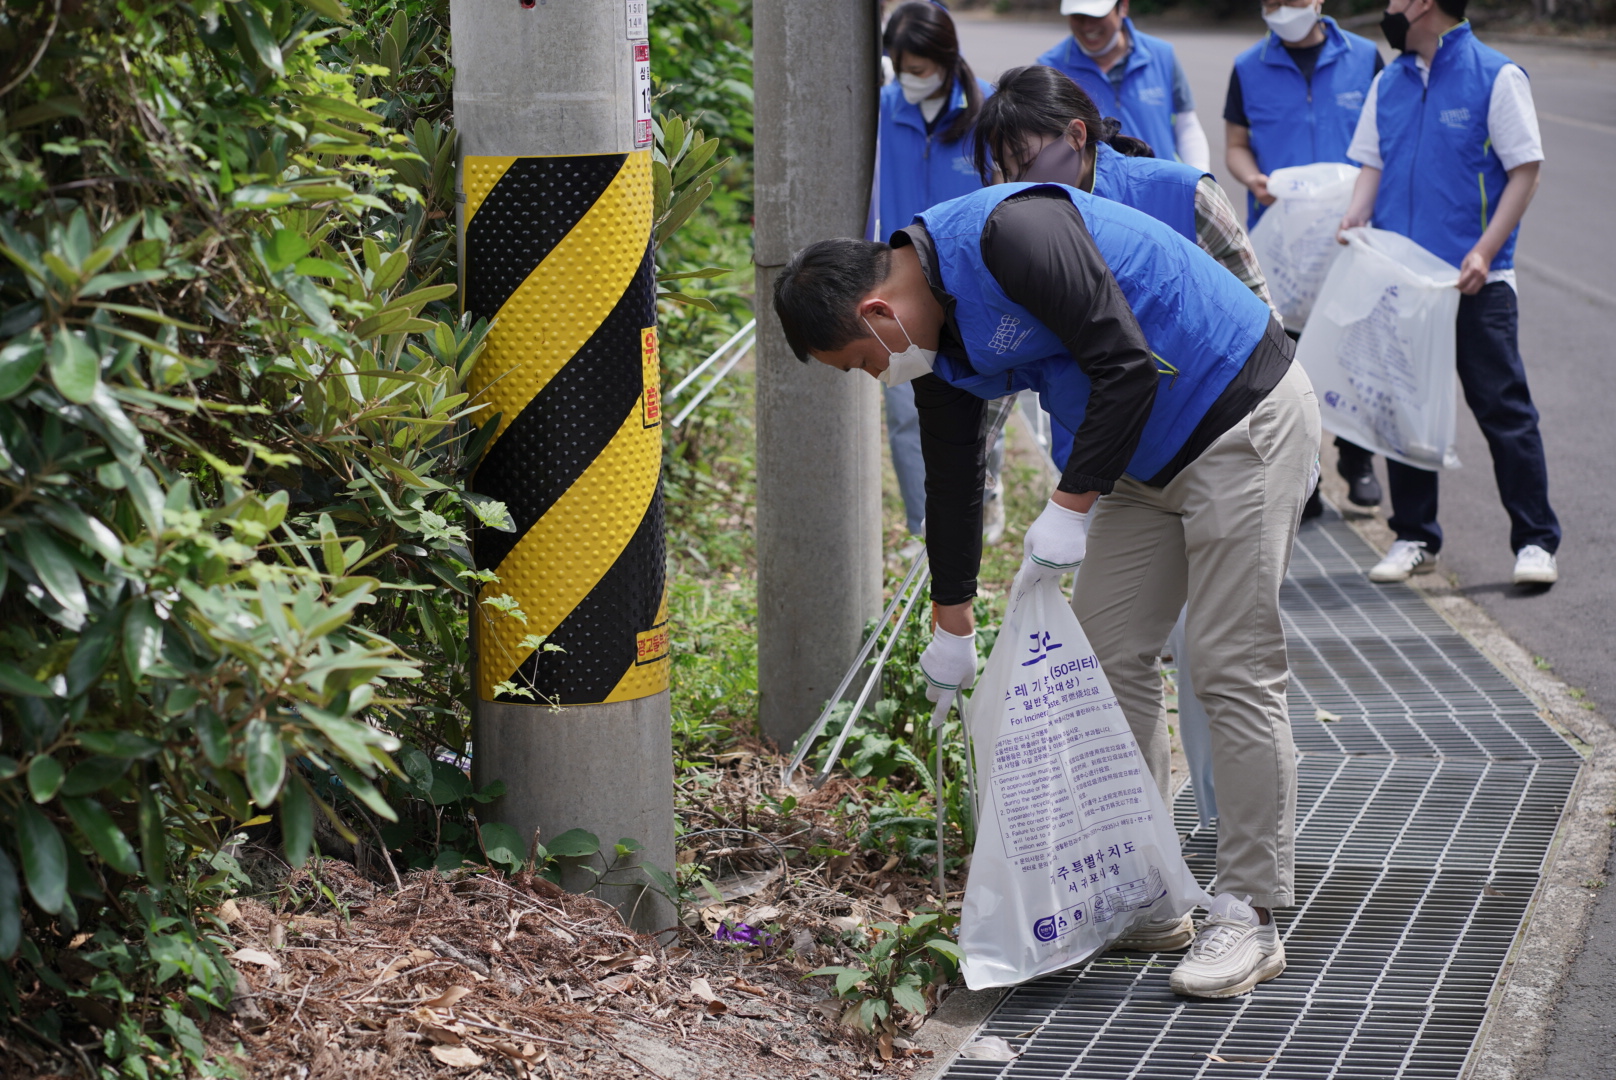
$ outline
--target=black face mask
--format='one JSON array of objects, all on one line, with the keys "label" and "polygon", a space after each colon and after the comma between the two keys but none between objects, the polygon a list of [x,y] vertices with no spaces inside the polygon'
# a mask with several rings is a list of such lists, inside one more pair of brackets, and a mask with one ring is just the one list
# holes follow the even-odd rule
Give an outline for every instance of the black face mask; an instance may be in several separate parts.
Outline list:
[{"label": "black face mask", "polygon": [[1380,28],[1389,45],[1401,54],[1407,52],[1407,37],[1411,23],[1405,13],[1386,13],[1380,21]]}]

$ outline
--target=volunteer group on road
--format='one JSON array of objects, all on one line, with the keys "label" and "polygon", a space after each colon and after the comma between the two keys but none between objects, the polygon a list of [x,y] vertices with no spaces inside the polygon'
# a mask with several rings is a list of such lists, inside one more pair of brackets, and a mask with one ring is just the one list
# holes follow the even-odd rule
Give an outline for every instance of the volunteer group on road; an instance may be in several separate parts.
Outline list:
[{"label": "volunteer group on road", "polygon": [[[1458,268],[1457,378],[1491,448],[1520,585],[1553,583],[1560,529],[1548,501],[1543,449],[1517,343],[1512,251],[1543,157],[1528,79],[1520,68],[1476,38],[1460,0],[1391,0],[1380,27],[1396,59],[1320,14],[1321,0],[1261,0],[1268,33],[1234,60],[1225,107],[1227,171],[1248,190],[1245,224],[1212,174],[1208,142],[1172,46],[1135,28],[1125,0],[1061,0],[1072,32],[1029,65],[1004,72],[996,88],[975,77],[961,54],[955,25],[942,4],[907,2],[890,11],[883,40],[894,78],[881,92],[877,175],[868,237],[824,239],[797,252],[778,278],[772,302],[796,357],[874,376],[886,386],[890,439],[912,533],[923,534],[933,573],[934,634],[920,661],[936,696],[970,686],[978,668],[972,613],[986,519],[991,540],[1004,525],[997,462],[1008,401],[1030,389],[1051,418],[1058,487],[1026,533],[1024,576],[1076,574],[1072,603],[1164,797],[1171,759],[1158,659],[1182,614],[1188,655],[1178,658],[1209,721],[1219,823],[1215,903],[1198,928],[1187,915],[1134,924],[1116,948],[1186,952],[1170,979],[1175,992],[1208,998],[1238,995],[1285,970],[1284,948],[1269,913],[1294,902],[1295,758],[1285,701],[1288,672],[1278,596],[1299,522],[1318,512],[1320,408],[1278,318],[1247,233],[1274,200],[1267,181],[1276,168],[1345,161],[1361,168],[1342,230],[1368,225],[1402,234]],[[1436,473],[1387,460],[1395,544],[1369,576],[1388,583],[1429,567],[1441,546]],[[1368,450],[1338,441],[1338,464],[1353,503],[1370,508],[1382,501]]]}]

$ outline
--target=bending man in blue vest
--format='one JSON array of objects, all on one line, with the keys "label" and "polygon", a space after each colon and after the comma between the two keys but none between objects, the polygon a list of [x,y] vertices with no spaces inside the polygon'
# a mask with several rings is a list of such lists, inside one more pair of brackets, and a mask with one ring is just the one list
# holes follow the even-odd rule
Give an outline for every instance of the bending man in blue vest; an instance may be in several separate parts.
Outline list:
[{"label": "bending man in blue vest", "polygon": [[1320,428],[1316,402],[1305,374],[1291,362],[1293,346],[1261,300],[1185,238],[1141,212],[1062,185],[1004,184],[935,206],[884,244],[848,239],[821,241],[796,254],[775,283],[774,307],[796,356],[893,382],[913,380],[922,429],[935,630],[920,662],[935,695],[971,685],[976,663],[971,607],[980,560],[980,511],[986,402],[1029,389],[1076,435],[1057,490],[1026,536],[1029,564],[1054,575],[1081,566],[1073,603],[1161,790],[1169,790],[1170,752],[1157,659],[1186,599],[1197,690],[1211,709],[1220,808],[1217,900],[1170,983],[1177,992],[1208,997],[1235,996],[1284,970],[1284,951],[1268,912],[1294,902],[1295,761],[1284,698],[1288,672],[1278,593],[1314,466]]},{"label": "bending man in blue vest", "polygon": [[[1381,24],[1389,43],[1401,53],[1371,85],[1348,155],[1362,167],[1343,229],[1369,224],[1404,235],[1460,269],[1456,340],[1458,377],[1466,399],[1488,443],[1502,503],[1510,518],[1515,584],[1542,586],[1556,582],[1560,525],[1550,504],[1544,447],[1518,347],[1518,315],[1513,257],[1520,222],[1536,190],[1544,153],[1526,73],[1501,53],[1478,42],[1464,16],[1466,0],[1392,0]],[[1416,569],[1429,569],[1441,546],[1437,473],[1387,460],[1393,514],[1389,521],[1397,539],[1369,577],[1378,582],[1404,581]]]},{"label": "bending man in blue vest", "polygon": [[1128,16],[1129,0],[1062,0],[1060,12],[1068,17],[1072,35],[1039,57],[1036,63],[1058,69],[1080,85],[1105,115],[1119,118],[1123,133],[1146,141],[1158,157],[1175,159],[1206,172],[1210,167],[1210,144],[1195,112],[1188,81],[1170,43],[1138,31]]},{"label": "bending man in blue vest", "polygon": [[[1261,42],[1241,53],[1233,64],[1223,115],[1226,123],[1226,163],[1230,173],[1248,188],[1248,229],[1254,225],[1274,199],[1267,191],[1268,175],[1276,169],[1325,162],[1348,162],[1347,151],[1370,85],[1384,65],[1377,48],[1367,39],[1340,29],[1332,18],[1321,17],[1322,0],[1262,0],[1263,18],[1270,31]],[[1348,484],[1348,502],[1363,508],[1377,507],[1383,496],[1373,470],[1371,452],[1337,436],[1337,471]],[[1303,517],[1317,516],[1323,509],[1315,491]]]}]

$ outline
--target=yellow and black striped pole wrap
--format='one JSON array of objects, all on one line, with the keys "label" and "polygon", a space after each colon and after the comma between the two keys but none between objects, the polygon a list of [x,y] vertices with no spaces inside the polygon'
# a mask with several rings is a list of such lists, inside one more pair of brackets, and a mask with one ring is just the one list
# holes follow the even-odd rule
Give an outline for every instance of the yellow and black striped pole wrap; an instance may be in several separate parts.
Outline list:
[{"label": "yellow and black striped pole wrap", "polygon": [[[521,157],[465,157],[465,310],[495,320],[469,386],[499,419],[498,433],[477,469],[472,489],[507,504],[516,531],[478,530],[474,547],[478,566],[499,575],[482,595],[508,594],[526,615],[526,623],[479,604],[478,694],[484,699],[523,703],[595,704],[651,696],[668,686],[668,655],[655,276],[650,239],[652,210],[651,154],[643,153]],[[533,690],[533,699],[497,691],[506,682]],[[543,636],[555,650],[530,648],[529,635]]]}]

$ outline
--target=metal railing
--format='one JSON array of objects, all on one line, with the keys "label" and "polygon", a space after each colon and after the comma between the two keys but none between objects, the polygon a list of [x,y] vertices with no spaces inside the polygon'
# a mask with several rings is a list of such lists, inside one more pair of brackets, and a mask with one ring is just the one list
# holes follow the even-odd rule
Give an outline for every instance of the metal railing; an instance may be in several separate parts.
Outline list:
[{"label": "metal railing", "polygon": [[728,359],[699,391],[670,422],[670,426],[679,427],[716,388],[719,383],[755,345],[757,322],[755,318],[748,322],[712,354],[694,368],[663,397],[665,402],[672,402],[704,372],[728,354]]}]

